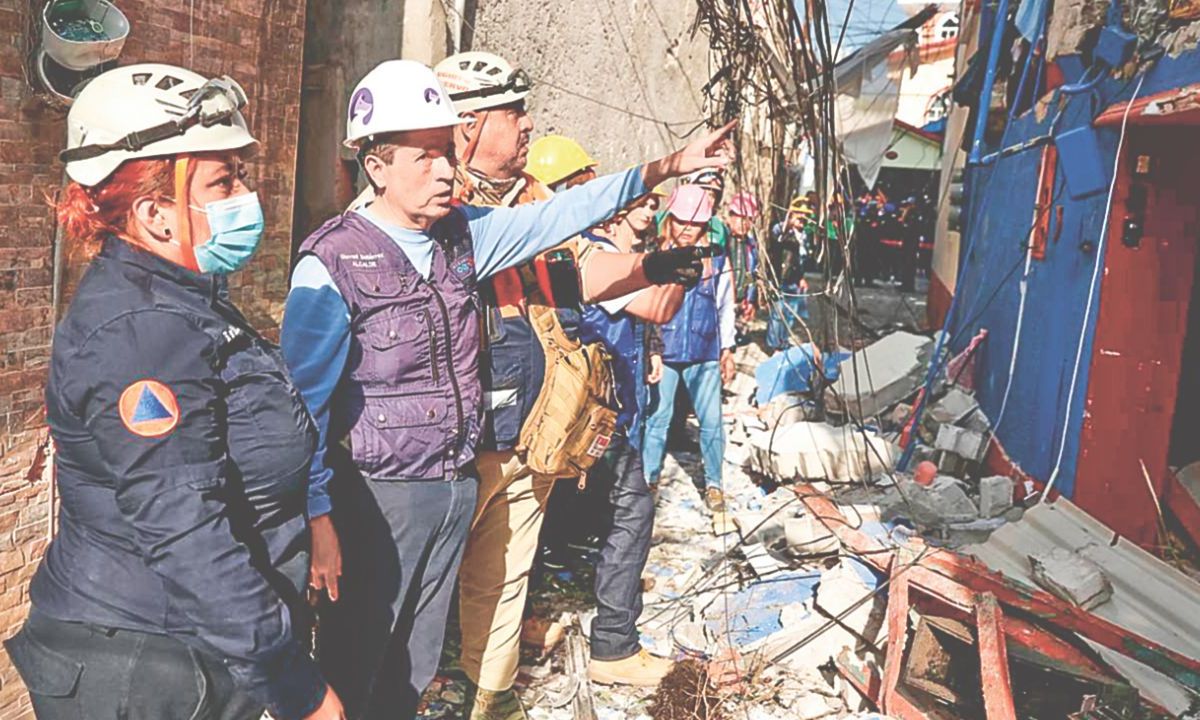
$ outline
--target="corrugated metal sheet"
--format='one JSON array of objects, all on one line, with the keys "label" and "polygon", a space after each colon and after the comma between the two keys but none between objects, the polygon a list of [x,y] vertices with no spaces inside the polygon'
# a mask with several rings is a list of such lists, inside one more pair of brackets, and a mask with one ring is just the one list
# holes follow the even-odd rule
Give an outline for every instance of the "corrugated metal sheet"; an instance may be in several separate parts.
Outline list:
[{"label": "corrugated metal sheet", "polygon": [[[1043,504],[1027,512],[1022,521],[1006,525],[994,533],[986,543],[963,548],[992,568],[1018,580],[1032,584],[1028,556],[1058,548],[1070,549],[1098,564],[1104,570],[1114,589],[1113,599],[1092,611],[1096,615],[1189,657],[1200,658],[1200,584],[1124,539],[1067,500],[1061,499],[1052,504]],[[1149,698],[1176,714],[1186,711],[1193,697],[1186,689],[1158,672],[1116,653],[1093,646]]]}]

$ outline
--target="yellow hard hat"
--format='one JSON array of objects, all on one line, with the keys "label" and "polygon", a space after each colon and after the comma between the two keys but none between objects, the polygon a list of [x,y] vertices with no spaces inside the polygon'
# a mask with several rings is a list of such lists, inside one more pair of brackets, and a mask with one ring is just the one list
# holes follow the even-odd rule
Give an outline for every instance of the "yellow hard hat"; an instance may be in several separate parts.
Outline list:
[{"label": "yellow hard hat", "polygon": [[671,192],[668,188],[666,182],[659,184],[652,189],[650,194],[661,197],[668,197]]},{"label": "yellow hard hat", "polygon": [[797,196],[790,202],[789,211],[795,213],[811,213],[812,209],[811,204],[806,196]]},{"label": "yellow hard hat", "polygon": [[599,164],[576,141],[559,135],[549,135],[537,139],[530,146],[526,170],[544,185],[551,186],[581,171],[594,167]]}]

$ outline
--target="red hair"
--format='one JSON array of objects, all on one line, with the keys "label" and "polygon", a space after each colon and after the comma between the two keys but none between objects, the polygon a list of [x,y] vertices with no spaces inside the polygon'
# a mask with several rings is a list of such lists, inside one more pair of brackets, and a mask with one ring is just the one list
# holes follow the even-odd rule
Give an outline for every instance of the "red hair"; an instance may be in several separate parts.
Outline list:
[{"label": "red hair", "polygon": [[55,206],[59,223],[63,228],[66,237],[77,243],[75,249],[88,258],[95,254],[105,237],[111,235],[127,238],[129,234],[132,204],[138,197],[147,196],[173,197],[174,157],[131,160],[123,163],[113,174],[96,186],[87,187],[73,181],[68,184]]}]

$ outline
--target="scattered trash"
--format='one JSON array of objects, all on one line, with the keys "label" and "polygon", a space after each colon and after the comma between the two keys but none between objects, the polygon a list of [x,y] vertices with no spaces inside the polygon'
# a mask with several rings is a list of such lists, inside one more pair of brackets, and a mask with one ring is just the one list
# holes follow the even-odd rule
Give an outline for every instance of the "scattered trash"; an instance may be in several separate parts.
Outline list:
[{"label": "scattered trash", "polygon": [[776,396],[783,394],[802,394],[811,391],[814,377],[819,377],[817,365],[824,364],[824,374],[826,383],[832,383],[838,380],[840,363],[851,355],[847,353],[832,353],[823,355],[809,343],[799,347],[793,347],[777,353],[760,363],[755,371],[755,378],[757,385],[756,398],[759,405],[764,406],[771,402]]}]

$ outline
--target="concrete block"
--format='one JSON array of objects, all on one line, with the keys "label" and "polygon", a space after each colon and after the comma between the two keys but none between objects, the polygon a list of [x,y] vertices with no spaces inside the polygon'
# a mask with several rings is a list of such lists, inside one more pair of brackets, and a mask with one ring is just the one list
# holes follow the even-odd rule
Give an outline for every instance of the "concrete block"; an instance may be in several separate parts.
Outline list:
[{"label": "concrete block", "polygon": [[964,458],[973,460],[979,458],[985,441],[985,436],[981,433],[965,428],[948,425],[944,425],[939,428],[935,444],[935,448],[939,450],[952,453]]},{"label": "concrete block", "polygon": [[980,516],[984,518],[994,518],[1005,514],[1013,505],[1014,482],[1011,478],[1004,476],[993,476],[984,478],[980,482],[979,509]]},{"label": "concrete block", "polygon": [[941,425],[956,424],[974,410],[979,405],[973,396],[957,386],[952,386],[944,396],[932,404],[926,413],[927,418]]},{"label": "concrete block", "polygon": [[1092,609],[1108,601],[1113,593],[1112,585],[1098,564],[1064,548],[1056,548],[1049,552],[1029,556],[1033,579],[1039,585],[1053,594],[1086,610]]},{"label": "concrete block", "polygon": [[841,376],[827,395],[827,406],[833,409],[840,409],[858,418],[870,418],[878,415],[915,392],[922,382],[933,350],[933,341],[926,337],[898,331],[857,352],[841,364]]},{"label": "concrete block", "polygon": [[940,475],[930,486],[922,486],[910,480],[904,480],[899,484],[902,495],[908,502],[905,508],[914,522],[927,527],[939,527],[957,523],[967,523],[978,519],[978,509],[959,482],[953,478]]}]

